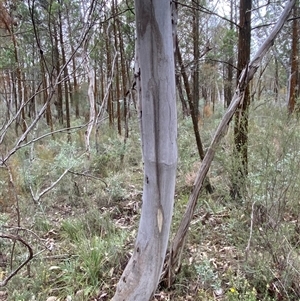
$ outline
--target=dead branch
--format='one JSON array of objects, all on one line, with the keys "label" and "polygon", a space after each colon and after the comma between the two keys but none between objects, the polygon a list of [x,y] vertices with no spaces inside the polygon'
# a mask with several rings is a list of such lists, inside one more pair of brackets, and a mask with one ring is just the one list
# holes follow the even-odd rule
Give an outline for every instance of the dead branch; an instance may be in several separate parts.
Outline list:
[{"label": "dead branch", "polygon": [[69,170],[68,171],[69,173],[79,176],[83,176],[85,177],[94,179],[100,181],[105,184],[106,188],[108,187],[108,184],[102,179],[98,177],[88,174],[84,173],[86,172],[80,173],[82,172],[77,172]]},{"label": "dead branch", "polygon": [[42,196],[44,195],[55,187],[62,179],[71,168],[71,167],[65,170],[55,182],[51,183],[51,185],[44,189],[42,192],[34,194],[31,186],[30,185],[30,190],[32,198],[35,204],[38,204]]},{"label": "dead branch", "polygon": [[0,233],[0,237],[6,239],[12,240],[14,242],[18,241],[24,245],[27,249],[29,254],[28,258],[22,263],[14,270],[2,281],[0,283],[0,287],[4,287],[19,271],[33,259],[33,251],[30,245],[18,235],[15,235]]}]

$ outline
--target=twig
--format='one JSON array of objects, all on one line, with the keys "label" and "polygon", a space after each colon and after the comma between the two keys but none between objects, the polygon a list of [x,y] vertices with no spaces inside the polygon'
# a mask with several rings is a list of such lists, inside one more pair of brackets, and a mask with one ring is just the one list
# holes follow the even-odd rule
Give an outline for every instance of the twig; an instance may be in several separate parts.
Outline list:
[{"label": "twig", "polygon": [[35,204],[38,204],[40,200],[41,197],[49,191],[61,181],[61,180],[70,169],[71,167],[67,169],[66,169],[56,181],[52,183],[49,187],[45,188],[42,192],[36,195],[35,196],[31,187],[30,185],[30,189],[31,195],[33,199]]},{"label": "twig", "polygon": [[66,132],[71,132],[69,131],[74,130],[81,129],[85,127],[90,123],[85,123],[87,124],[84,124],[68,128],[58,129],[59,130],[52,131],[43,135],[33,139],[30,141],[26,143],[21,145],[19,148],[24,147],[36,142],[45,138],[49,136],[57,133]]},{"label": "twig", "polygon": [[56,133],[64,132],[68,131],[69,133],[71,130],[75,130],[80,129],[85,127],[90,123],[88,123],[81,125],[72,127],[70,128],[65,128],[56,130],[45,134],[39,137],[33,139],[24,144],[20,144],[13,148],[10,152],[5,158],[0,160],[0,166],[6,162],[10,156],[20,149],[38,141]]},{"label": "twig", "polygon": [[47,240],[40,237],[33,231],[29,229],[23,227],[19,227],[7,226],[3,225],[0,227],[7,229],[8,231],[11,230],[25,231],[30,233],[34,236],[39,240],[41,241],[45,241]]},{"label": "twig", "polygon": [[[31,185],[30,188],[31,195],[33,199],[35,204],[38,204],[41,197],[52,189],[58,184],[61,180],[70,170],[73,166],[68,167],[70,168],[65,169],[65,170],[56,181],[52,183],[49,187],[45,188],[42,192],[37,195],[34,195],[33,191]],[[83,154],[79,156],[79,158],[87,153],[85,151]]]},{"label": "twig", "polygon": [[83,173],[71,171],[72,170],[68,170],[68,172],[75,175],[80,176],[88,177],[93,179],[98,180],[104,183],[107,188],[108,186],[108,185],[105,181],[98,177],[91,175]]},{"label": "twig", "polygon": [[28,250],[29,255],[27,259],[14,270],[2,281],[0,283],[0,287],[4,287],[19,271],[22,268],[30,261],[33,259],[33,251],[31,247],[27,242],[17,235],[15,235],[0,233],[0,237],[5,239],[9,239],[13,241],[13,242],[18,241],[24,245]]},{"label": "twig", "polygon": [[248,259],[248,255],[250,250],[250,248],[252,237],[253,232],[254,218],[254,209],[255,211],[254,207],[256,203],[256,201],[254,201],[252,205],[251,218],[250,226],[250,230],[249,237],[247,245],[245,249],[245,256],[246,260]]}]

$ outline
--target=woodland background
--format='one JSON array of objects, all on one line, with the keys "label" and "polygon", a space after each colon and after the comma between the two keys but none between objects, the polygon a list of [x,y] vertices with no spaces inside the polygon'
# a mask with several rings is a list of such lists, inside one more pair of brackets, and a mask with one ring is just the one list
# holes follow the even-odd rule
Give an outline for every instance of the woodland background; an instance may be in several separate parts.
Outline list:
[{"label": "woodland background", "polygon": [[[113,296],[116,284],[132,251],[140,213],[143,182],[143,166],[140,144],[137,97],[134,70],[135,18],[133,1],[14,0],[0,2],[0,265],[0,300],[108,300]],[[292,13],[250,84],[248,105],[237,113],[219,147],[209,173],[210,189],[203,190],[196,208],[176,280],[170,289],[159,287],[155,300],[300,300],[300,178],[299,171],[300,127],[298,119],[299,81],[299,6],[297,2]],[[178,146],[179,156],[172,233],[176,232],[203,156],[225,111],[233,97],[239,72],[238,55],[248,52],[237,41],[241,30],[240,17],[242,5],[252,3],[249,41],[249,58],[264,41],[283,10],[283,1],[214,1],[188,0],[177,3],[178,13],[176,52],[176,77],[178,113]],[[242,132],[248,138],[237,143],[236,125],[241,115],[248,121]],[[23,267],[7,281],[6,280],[23,262]],[[236,151],[237,145],[242,145],[240,158]],[[202,153],[197,138],[197,130],[201,139]]]}]

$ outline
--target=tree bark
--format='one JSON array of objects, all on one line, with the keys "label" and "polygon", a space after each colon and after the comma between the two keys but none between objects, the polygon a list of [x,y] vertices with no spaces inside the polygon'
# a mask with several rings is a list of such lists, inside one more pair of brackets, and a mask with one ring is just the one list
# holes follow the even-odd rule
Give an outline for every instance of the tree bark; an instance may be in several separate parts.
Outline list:
[{"label": "tree bark", "polygon": [[[66,116],[66,127],[69,128],[71,127],[70,111],[69,94],[69,86],[70,82],[69,79],[68,68],[66,65],[66,60],[65,47],[63,31],[63,25],[61,13],[61,9],[60,7],[58,12],[59,20],[59,31],[60,43],[62,59],[62,66],[64,66],[63,71],[64,81],[63,79],[64,85],[64,92]],[[71,139],[70,133],[68,133],[68,143],[69,141],[70,143]]]},{"label": "tree bark", "polygon": [[88,156],[90,159],[90,137],[95,124],[96,113],[95,110],[95,97],[94,93],[95,73],[93,67],[91,64],[89,55],[87,49],[84,50],[85,54],[85,67],[88,79],[88,92],[89,106],[90,110],[89,113],[89,123],[87,129],[85,133],[85,145]]},{"label": "tree bark", "polygon": [[[75,117],[78,118],[80,117],[79,104],[79,97],[78,93],[79,89],[77,78],[77,69],[75,56],[73,54],[72,59],[72,72],[71,72],[73,79],[73,88],[70,82],[70,87],[71,97],[70,97],[72,107],[74,104],[75,108]],[[70,39],[70,43],[71,53],[75,53],[74,44],[72,33],[71,24],[69,14],[66,14],[66,19],[68,27],[68,32]]]},{"label": "tree bark", "polygon": [[53,30],[54,36],[53,34],[54,42],[54,49],[53,53],[55,66],[56,72],[56,76],[58,77],[57,92],[57,96],[55,104],[56,106],[57,114],[57,118],[60,124],[62,125],[64,121],[63,110],[63,105],[62,84],[62,78],[60,70],[61,68],[60,60],[59,45],[59,39],[57,30],[57,26],[55,23],[53,26]]},{"label": "tree bark", "polygon": [[185,243],[187,232],[194,213],[194,210],[207,173],[209,169],[220,141],[227,131],[230,122],[234,114],[243,101],[245,89],[255,74],[264,56],[273,44],[275,39],[288,17],[290,12],[295,4],[295,0],[289,0],[277,23],[268,37],[258,50],[250,64],[244,68],[239,79],[235,93],[232,100],[217,129],[203,160],[195,180],[194,186],[189,199],[185,213],[182,219],[169,251],[162,275],[162,280],[163,284],[169,287],[173,284],[177,272],[181,264],[181,256]]},{"label": "tree bark", "polygon": [[120,93],[120,78],[119,57],[119,53],[117,50],[119,45],[117,30],[117,18],[118,18],[117,14],[118,14],[117,2],[118,1],[112,0],[112,13],[114,17],[113,27],[114,41],[114,47],[118,54],[118,56],[116,62],[115,84],[115,98],[114,103],[116,103],[117,110],[116,114],[117,120],[117,124],[118,134],[121,135],[122,133],[122,118],[121,114]]},{"label": "tree bark", "polygon": [[119,281],[115,295],[112,300],[124,300],[128,301],[135,300],[150,300],[154,293],[158,284],[166,252],[172,216],[176,174],[177,158],[177,126],[174,61],[172,35],[171,12],[170,0],[135,0],[136,12],[137,48],[140,69],[137,76],[140,81],[140,100],[142,149],[144,161],[144,180],[142,213],[136,242],[133,254]]},{"label": "tree bark", "polygon": [[[248,172],[248,120],[250,100],[250,89],[248,85],[245,90],[243,102],[241,103],[240,107],[235,116],[234,135],[234,152],[233,156],[235,164],[234,165],[235,171],[232,180],[231,196],[240,200]],[[251,30],[251,16],[252,0],[240,0],[240,18],[239,31],[238,54],[238,66],[237,78],[239,78],[243,68],[250,62]]]},{"label": "tree bark", "polygon": [[194,58],[193,79],[193,106],[194,110],[193,114],[198,118],[200,114],[199,109],[199,100],[200,96],[199,85],[199,71],[200,73],[199,62],[200,56],[199,49],[199,37],[200,33],[199,32],[199,12],[198,10],[199,0],[194,0],[195,10],[194,9],[193,22],[193,52]]},{"label": "tree bark", "polygon": [[298,5],[298,0],[297,3],[294,8],[293,12],[293,16],[292,35],[292,50],[291,63],[290,80],[289,89],[288,110],[289,114],[292,114],[294,112],[296,104],[296,100],[299,95],[298,82],[298,72],[299,74],[298,65],[299,49],[298,45],[299,41],[299,34]]},{"label": "tree bark", "polygon": [[232,98],[233,90],[233,75],[234,55],[234,45],[233,34],[234,30],[233,23],[233,0],[231,0],[230,3],[230,24],[229,37],[227,41],[226,42],[226,46],[225,46],[229,56],[228,60],[228,64],[225,66],[226,70],[226,74],[225,77],[226,79],[224,85],[224,104],[226,108],[228,108],[230,104]]},{"label": "tree bark", "polygon": [[[104,30],[106,33],[105,41],[106,53],[106,64],[107,68],[106,75],[106,82],[108,86],[110,78],[112,78],[112,74],[109,73],[111,69],[112,64],[111,55],[112,50],[111,43],[110,34],[111,36],[110,25],[105,23],[104,24]],[[109,117],[109,125],[113,127],[114,121],[114,111],[112,95],[112,89],[109,89],[108,93],[107,106],[107,110]]]}]

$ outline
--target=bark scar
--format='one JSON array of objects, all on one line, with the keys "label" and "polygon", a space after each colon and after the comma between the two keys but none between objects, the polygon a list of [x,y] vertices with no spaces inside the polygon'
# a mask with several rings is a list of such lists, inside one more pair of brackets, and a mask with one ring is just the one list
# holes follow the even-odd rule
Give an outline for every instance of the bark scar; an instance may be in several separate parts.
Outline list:
[{"label": "bark scar", "polygon": [[161,233],[163,222],[163,213],[161,209],[159,208],[158,207],[157,216],[157,221],[159,232],[160,233]]}]

